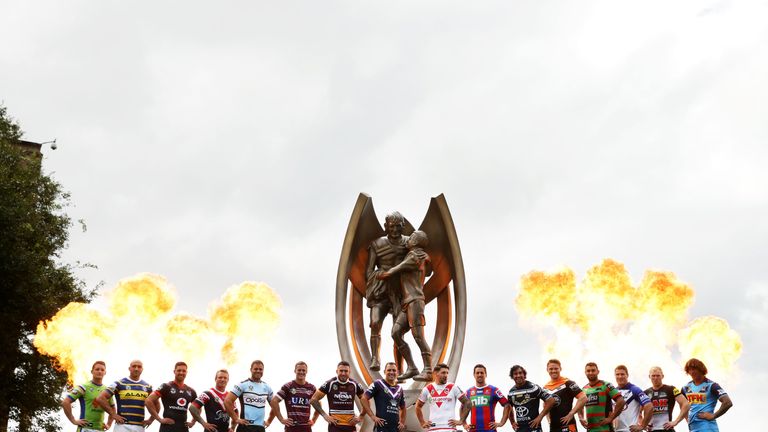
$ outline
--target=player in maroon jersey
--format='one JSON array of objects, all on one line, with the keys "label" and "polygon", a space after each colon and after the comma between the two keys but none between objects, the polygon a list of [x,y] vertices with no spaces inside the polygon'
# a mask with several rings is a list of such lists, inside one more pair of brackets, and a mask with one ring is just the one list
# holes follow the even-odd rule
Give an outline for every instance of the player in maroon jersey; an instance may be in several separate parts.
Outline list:
[{"label": "player in maroon jersey", "polygon": [[[327,381],[317,389],[310,402],[311,406],[328,422],[328,432],[355,432],[357,424],[361,422],[364,415],[368,415],[373,419],[373,415],[368,404],[361,401],[363,411],[360,416],[355,416],[355,399],[360,400],[365,390],[362,386],[349,377],[350,369],[349,362],[342,361],[337,364],[337,376]],[[320,400],[328,395],[329,414],[323,410]]]},{"label": "player in maroon jersey", "polygon": [[[284,425],[286,432],[311,432],[311,428],[319,416],[319,412],[315,411],[314,416],[310,416],[310,401],[316,390],[314,385],[306,381],[308,367],[305,362],[299,361],[294,367],[295,379],[283,385],[270,402],[271,412],[268,420],[265,424],[265,428],[269,426],[275,417]],[[286,406],[287,418],[282,416],[279,405],[280,401],[284,401]]]}]

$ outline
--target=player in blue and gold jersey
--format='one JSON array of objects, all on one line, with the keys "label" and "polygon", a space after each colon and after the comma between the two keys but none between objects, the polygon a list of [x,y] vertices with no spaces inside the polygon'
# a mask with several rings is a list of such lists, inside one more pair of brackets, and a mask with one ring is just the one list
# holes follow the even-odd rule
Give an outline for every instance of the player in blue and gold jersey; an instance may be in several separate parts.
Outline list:
[{"label": "player in blue and gold jersey", "polygon": [[[151,417],[145,420],[145,400],[152,391],[151,385],[140,379],[143,368],[142,362],[138,360],[132,360],[129,367],[130,376],[121,379],[108,386],[98,397],[96,401],[110,416],[115,422],[115,432],[143,432],[144,428],[152,423],[153,419]],[[108,401],[111,396],[115,397],[117,409],[110,406]]]}]

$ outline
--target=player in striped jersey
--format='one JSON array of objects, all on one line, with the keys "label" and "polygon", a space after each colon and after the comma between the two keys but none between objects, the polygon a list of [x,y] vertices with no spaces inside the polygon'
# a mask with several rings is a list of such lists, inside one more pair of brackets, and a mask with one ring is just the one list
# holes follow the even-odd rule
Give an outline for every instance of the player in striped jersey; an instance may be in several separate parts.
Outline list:
[{"label": "player in striped jersey", "polygon": [[499,389],[493,385],[487,384],[486,380],[487,372],[485,366],[481,364],[477,364],[474,368],[473,374],[477,384],[466,391],[466,395],[469,399],[472,405],[471,414],[471,428],[477,432],[485,432],[497,429],[497,424],[495,420],[495,409],[497,402],[503,406],[507,405],[507,399]]},{"label": "player in striped jersey", "polygon": [[[294,372],[295,374],[295,379],[283,385],[277,393],[270,403],[272,409],[266,425],[268,427],[276,416],[279,422],[285,426],[285,432],[311,432],[311,428],[319,416],[317,410],[311,417],[311,410],[310,401],[316,390],[314,385],[306,381],[308,366],[306,362],[300,361],[295,364]],[[281,401],[285,402],[287,416],[283,418],[279,405]]]},{"label": "player in striped jersey", "polygon": [[[154,420],[150,417],[145,420],[145,400],[152,391],[152,386],[140,379],[143,371],[143,363],[139,360],[132,360],[129,367],[129,376],[115,382],[109,386],[97,397],[96,401],[111,417],[117,423],[114,428],[115,432],[143,432],[144,428],[150,425]],[[113,395],[116,400],[116,409],[112,407],[108,401]]]},{"label": "player in striped jersey", "polygon": [[[441,363],[436,365],[433,372],[434,382],[427,385],[422,391],[415,405],[417,418],[421,426],[429,432],[455,431],[457,426],[463,426],[467,429],[466,420],[471,408],[470,401],[460,388],[453,383],[448,383],[449,367],[445,364]],[[461,420],[454,419],[456,401],[461,402]],[[430,415],[428,420],[424,419],[423,408],[424,404],[429,404]]]},{"label": "player in striped jersey", "polygon": [[[77,431],[80,432],[101,431],[111,428],[112,422],[111,416],[106,424],[104,422],[104,416],[105,412],[100,406],[95,404],[95,400],[106,387],[103,383],[103,378],[106,372],[106,367],[104,361],[96,361],[91,367],[92,379],[88,382],[74,387],[70,393],[62,400],[61,405],[66,416],[72,424],[78,426]],[[75,419],[72,413],[72,402],[80,400],[80,412],[79,419]],[[112,404],[111,398],[109,403]]]},{"label": "player in striped jersey", "polygon": [[579,415],[582,425],[590,432],[613,432],[612,422],[623,410],[625,403],[624,399],[615,387],[610,383],[598,379],[599,370],[597,364],[590,362],[585,365],[585,374],[589,382],[583,389],[587,399],[586,408],[586,419],[580,411]]}]

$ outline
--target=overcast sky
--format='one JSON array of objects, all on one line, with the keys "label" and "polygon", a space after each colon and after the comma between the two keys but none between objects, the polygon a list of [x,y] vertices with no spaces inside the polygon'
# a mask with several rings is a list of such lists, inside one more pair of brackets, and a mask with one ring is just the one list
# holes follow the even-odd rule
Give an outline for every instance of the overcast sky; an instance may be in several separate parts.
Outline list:
[{"label": "overcast sky", "polygon": [[[727,430],[752,427],[766,385],[768,290],[768,101],[768,2],[755,0],[727,1],[457,2],[411,1],[287,2],[146,3],[107,1],[38,2],[4,1],[0,6],[0,99],[33,142],[58,138],[58,150],[45,149],[44,167],[72,193],[71,217],[87,222],[88,232],[73,231],[65,260],[91,262],[99,268],[79,273],[91,288],[103,280],[105,290],[140,271],[165,275],[180,293],[177,309],[204,316],[208,304],[230,286],[249,279],[267,282],[284,299],[283,322],[268,354],[266,376],[274,386],[289,379],[291,368],[275,365],[302,357],[310,363],[310,378],[318,382],[332,375],[335,363],[334,286],[342,240],[358,192],[372,194],[379,217],[396,208],[415,224],[421,221],[431,197],[444,192],[454,218],[464,258],[469,297],[467,339],[459,383],[471,384],[471,364],[488,363],[491,382],[507,389],[509,364],[524,362],[537,382],[545,379],[537,333],[520,327],[514,305],[520,275],[569,265],[580,275],[607,256],[623,262],[637,282],[649,268],[673,271],[697,291],[690,318],[710,314],[724,318],[743,336],[744,352],[727,384],[736,407],[718,422]],[[582,383],[581,366],[563,372]]]}]

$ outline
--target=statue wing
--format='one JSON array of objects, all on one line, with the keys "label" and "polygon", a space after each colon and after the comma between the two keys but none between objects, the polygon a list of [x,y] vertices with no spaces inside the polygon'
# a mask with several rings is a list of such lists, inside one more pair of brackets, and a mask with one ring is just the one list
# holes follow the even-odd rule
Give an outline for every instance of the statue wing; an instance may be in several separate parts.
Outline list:
[{"label": "statue wing", "polygon": [[360,295],[364,296],[366,291],[366,269],[368,257],[368,247],[372,241],[384,235],[385,233],[376,216],[371,196],[361,192],[359,196],[351,217],[345,242],[345,247],[349,241],[348,255],[346,258],[348,268],[347,272],[347,276]]},{"label": "statue wing", "polygon": [[456,279],[458,271],[463,279],[463,267],[454,225],[443,193],[431,199],[428,211],[419,229],[427,234],[430,243],[425,249],[430,257],[433,273],[426,283],[424,289],[425,299],[427,303],[438,297],[451,281]]}]

